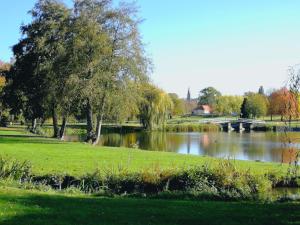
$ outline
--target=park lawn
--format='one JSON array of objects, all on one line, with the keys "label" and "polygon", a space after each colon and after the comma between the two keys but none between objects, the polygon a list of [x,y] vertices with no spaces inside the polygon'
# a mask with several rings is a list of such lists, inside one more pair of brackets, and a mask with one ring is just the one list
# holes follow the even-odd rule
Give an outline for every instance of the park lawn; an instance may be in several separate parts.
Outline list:
[{"label": "park lawn", "polygon": [[26,130],[25,132],[25,129],[21,129],[16,127],[14,128],[15,127],[5,128],[1,127],[0,130],[0,135],[4,136],[8,136],[15,135],[13,136],[20,135],[26,136],[24,135],[30,136],[30,132],[29,134]]},{"label": "park lawn", "polygon": [[52,225],[83,224],[88,225],[103,224],[107,225],[114,224],[127,224],[134,225],[143,224],[180,225],[187,224],[191,225],[195,224],[216,225],[233,225],[237,224],[250,225],[261,225],[300,224],[300,203],[272,203],[266,204],[255,202],[227,202],[205,201],[171,200],[144,199],[124,198],[118,197],[114,198],[96,197],[78,194],[69,195],[54,193],[41,193],[41,192],[16,189],[7,187],[0,187],[0,224],[12,225],[27,224],[33,225],[38,224]]},{"label": "park lawn", "polygon": [[[0,156],[8,157],[22,161],[27,160],[32,164],[34,175],[57,174],[66,174],[74,176],[80,176],[93,172],[97,169],[113,169],[117,171],[120,167],[132,172],[142,171],[140,170],[175,168],[180,169],[192,166],[198,166],[206,164],[216,165],[221,160],[208,157],[204,157],[187,155],[182,155],[174,153],[151,151],[147,151],[124,148],[100,147],[101,146],[94,147],[88,144],[80,143],[63,142],[49,138],[45,138],[19,135],[3,136],[0,135]],[[287,165],[283,165],[274,163],[269,163],[242,161],[235,161],[236,166],[242,169],[249,169],[254,173],[260,174],[268,172],[273,172],[278,174],[287,172]]]}]

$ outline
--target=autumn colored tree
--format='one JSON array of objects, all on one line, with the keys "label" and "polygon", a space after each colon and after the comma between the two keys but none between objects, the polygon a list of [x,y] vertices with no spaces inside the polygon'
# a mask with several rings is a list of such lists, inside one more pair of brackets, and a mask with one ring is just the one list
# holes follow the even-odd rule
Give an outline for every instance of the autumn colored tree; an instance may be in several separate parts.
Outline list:
[{"label": "autumn colored tree", "polygon": [[284,120],[288,120],[290,123],[293,118],[298,118],[299,116],[299,102],[298,98],[296,94],[290,91],[286,88],[283,88],[282,91],[282,95],[283,101],[281,105],[280,112]]},{"label": "autumn colored tree", "polygon": [[2,120],[4,109],[4,107],[2,95],[3,94],[2,91],[4,87],[6,82],[5,75],[9,70],[11,65],[9,63],[5,63],[1,61],[0,62],[0,126],[5,124],[4,123]]},{"label": "autumn colored tree", "polygon": [[2,87],[3,88],[5,85],[6,80],[5,77],[6,73],[10,70],[11,66],[11,64],[10,63],[6,63],[0,60],[0,92]]},{"label": "autumn colored tree", "polygon": [[269,97],[269,107],[268,111],[270,116],[271,116],[271,120],[273,119],[273,115],[280,115],[282,121],[285,119],[291,121],[293,117],[294,118],[298,118],[299,114],[299,102],[296,95],[294,94],[286,88],[281,89],[273,92]]}]

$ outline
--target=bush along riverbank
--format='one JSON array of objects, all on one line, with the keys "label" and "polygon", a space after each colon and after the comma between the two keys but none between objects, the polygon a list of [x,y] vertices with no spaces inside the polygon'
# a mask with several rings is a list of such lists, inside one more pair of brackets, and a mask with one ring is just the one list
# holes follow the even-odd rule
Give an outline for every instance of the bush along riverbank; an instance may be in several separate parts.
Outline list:
[{"label": "bush along riverbank", "polygon": [[45,175],[35,176],[31,171],[31,166],[29,162],[21,162],[1,157],[0,160],[0,179],[4,184],[7,180],[18,182],[21,188],[29,188],[43,190],[47,190],[52,189],[62,191],[67,191],[71,190],[91,194],[115,196],[133,196],[161,198],[184,198],[214,200],[264,200],[271,199],[270,194],[273,188],[280,187],[300,187],[300,177],[294,176],[290,173],[285,177],[280,177],[275,174],[253,175],[250,170],[245,171],[237,169],[231,161],[227,160],[222,160],[217,166],[211,167],[207,165],[182,170],[178,169],[166,169],[162,170],[158,167],[137,172],[129,172],[124,168],[101,170],[97,170],[93,173],[79,177],[69,176],[65,174]]},{"label": "bush along riverbank", "polygon": [[167,124],[164,129],[164,131],[169,132],[216,132],[221,131],[221,127],[219,125],[211,124],[200,124],[194,123],[196,124]]}]

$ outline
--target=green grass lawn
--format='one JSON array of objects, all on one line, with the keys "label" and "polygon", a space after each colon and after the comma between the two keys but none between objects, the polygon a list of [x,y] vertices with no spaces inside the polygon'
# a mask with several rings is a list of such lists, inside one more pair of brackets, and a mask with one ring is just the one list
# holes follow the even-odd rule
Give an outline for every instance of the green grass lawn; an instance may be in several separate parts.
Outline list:
[{"label": "green grass lawn", "polygon": [[[158,167],[162,169],[167,168],[185,168],[191,166],[207,164],[216,164],[219,160],[214,158],[185,155],[173,153],[150,151],[146,151],[123,148],[101,147],[100,146],[94,147],[88,144],[78,143],[62,142],[54,139],[37,137],[27,136],[22,133],[14,133],[14,134],[3,136],[0,135],[0,155],[10,157],[22,161],[27,160],[31,162],[33,167],[33,173],[37,175],[54,174],[66,174],[76,176],[80,176],[89,172],[93,172],[97,169],[110,169],[112,168],[116,170],[121,167],[133,171],[137,171],[145,169],[157,168]],[[273,163],[250,162],[244,161],[236,161],[236,166],[245,169],[249,168],[255,173],[264,173],[269,171],[286,172],[287,166],[279,164]],[[4,129],[0,132],[7,134]]]},{"label": "green grass lawn", "polygon": [[34,191],[27,191],[2,187],[0,190],[0,224],[7,224],[16,225],[25,224],[36,225],[40,224],[51,225],[65,225],[70,224],[75,225],[116,224],[120,225],[125,224],[136,225],[134,224],[189,225],[197,224],[214,225],[233,225],[238,224],[248,225],[294,224],[292,225],[300,224],[300,204],[294,203],[279,203],[265,204],[252,202],[219,202],[171,200],[138,199],[122,198],[111,198],[95,197],[80,195],[66,195],[60,194],[42,193]]},{"label": "green grass lawn", "polygon": [[15,135],[13,136],[20,135],[25,136],[30,135],[29,133],[24,130],[26,129],[20,128],[2,128],[1,126],[0,131],[0,135],[4,136],[8,136]]},{"label": "green grass lawn", "polygon": [[[68,195],[53,191],[43,192],[28,190],[23,190],[11,187],[3,181],[0,185],[0,224],[28,224],[32,225],[39,224],[73,225],[82,224],[86,225],[103,224],[107,225],[114,224],[128,224],[133,225],[137,224],[188,225],[198,224],[213,225],[230,225],[241,224],[245,225],[294,224],[300,224],[300,203],[276,203],[264,204],[256,202],[226,202],[179,200],[165,200],[126,198],[117,197],[113,198],[97,197],[81,194]],[[215,164],[220,160],[207,157],[180,155],[175,153],[155,152],[122,148],[94,147],[88,144],[63,142],[48,138],[35,137],[23,131],[16,129],[0,129],[0,155],[20,160],[29,160],[33,166],[33,174],[40,175],[58,173],[65,173],[76,176],[81,176],[98,168],[102,169],[124,167],[131,171],[138,171],[155,167],[168,168],[173,167],[178,168],[199,165],[206,163]],[[236,161],[236,166],[245,169],[249,168],[256,173],[264,173],[272,170],[282,173],[286,171],[286,166],[278,164],[240,161]]]}]

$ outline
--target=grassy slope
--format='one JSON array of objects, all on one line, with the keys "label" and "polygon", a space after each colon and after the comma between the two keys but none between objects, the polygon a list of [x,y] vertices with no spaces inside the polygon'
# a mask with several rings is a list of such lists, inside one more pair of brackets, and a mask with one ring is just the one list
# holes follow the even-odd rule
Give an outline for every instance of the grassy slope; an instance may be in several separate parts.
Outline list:
[{"label": "grassy slope", "polygon": [[[131,171],[160,167],[161,168],[168,168],[172,167],[178,168],[204,164],[205,163],[215,164],[218,160],[213,158],[184,155],[162,152],[154,152],[137,150],[122,148],[98,147],[93,147],[87,144],[79,143],[65,143],[51,139],[26,136],[15,136],[16,132],[11,136],[0,136],[0,155],[11,157],[20,160],[29,160],[33,166],[33,172],[38,175],[58,173],[65,173],[71,175],[78,176],[95,171],[96,168],[102,169],[124,167]],[[256,173],[264,173],[271,170],[285,172],[287,167],[279,164],[252,162],[240,161],[236,161],[236,165],[244,169],[250,169]],[[2,135],[8,131],[1,131]]]},{"label": "grassy slope", "polygon": [[66,224],[104,224],[108,225],[113,224],[153,224],[172,225],[181,224],[229,225],[241,224],[246,225],[293,224],[300,224],[300,204],[285,203],[279,204],[266,204],[243,202],[209,202],[162,200],[114,198],[100,198],[77,195],[70,196],[58,194],[46,194],[30,191],[24,191],[8,188],[0,188],[0,224],[29,224],[33,225],[38,224],[57,224],[55,225]]}]

